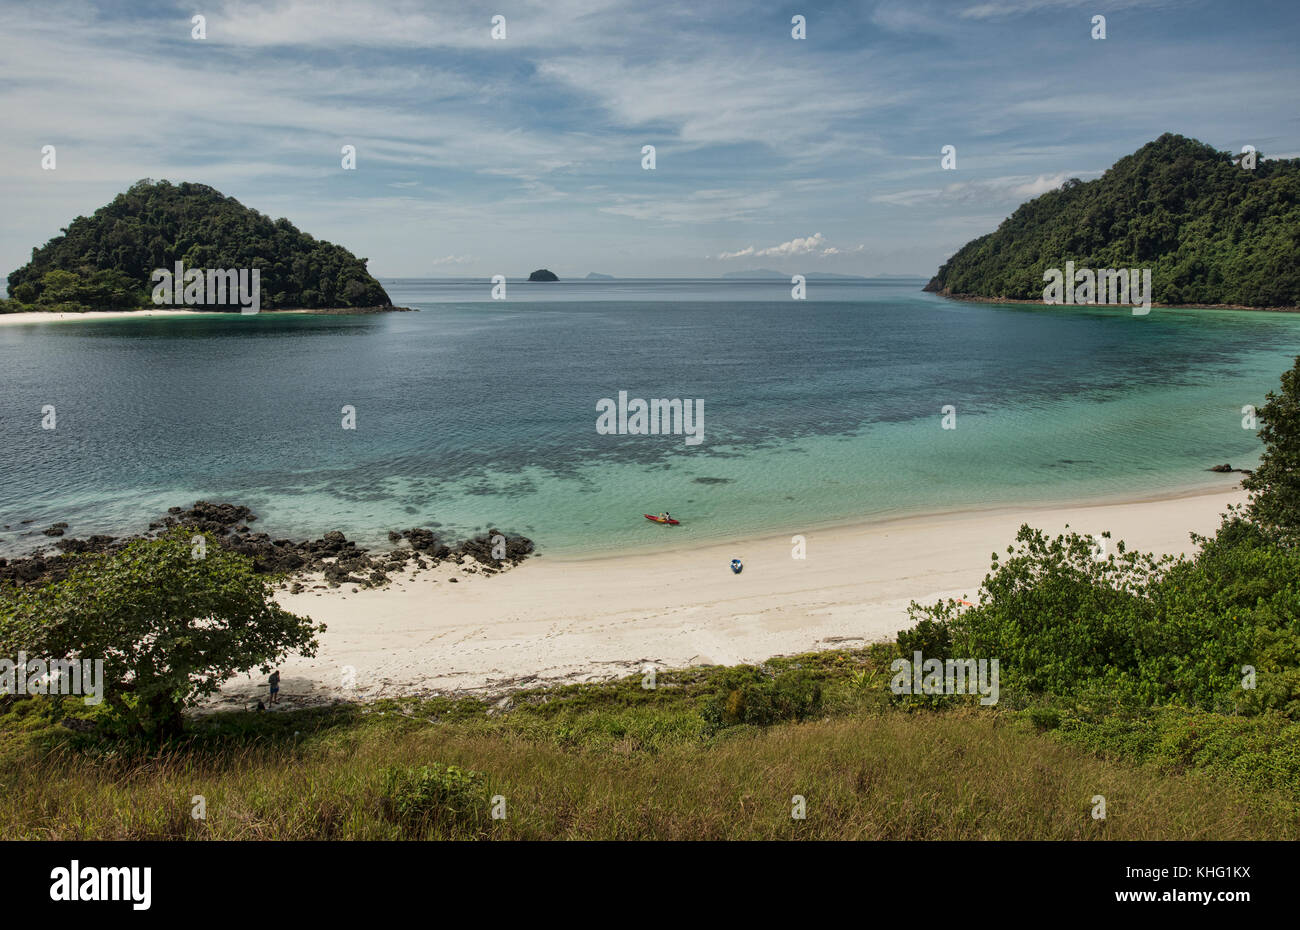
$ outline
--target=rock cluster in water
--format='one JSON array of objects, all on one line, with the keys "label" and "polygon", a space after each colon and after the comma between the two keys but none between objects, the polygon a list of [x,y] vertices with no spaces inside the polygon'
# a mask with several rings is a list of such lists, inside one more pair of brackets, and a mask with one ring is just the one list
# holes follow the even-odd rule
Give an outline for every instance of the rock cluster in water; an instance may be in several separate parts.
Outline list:
[{"label": "rock cluster in water", "polygon": [[[178,526],[212,535],[223,548],[251,557],[256,572],[271,574],[302,575],[321,572],[331,588],[344,584],[362,587],[379,587],[388,583],[390,575],[410,568],[425,569],[446,561],[459,563],[467,556],[473,560],[479,573],[492,574],[518,564],[534,552],[534,543],[526,537],[509,535],[494,529],[454,545],[448,545],[430,529],[415,528],[389,532],[388,538],[396,547],[383,554],[363,549],[336,530],[308,542],[272,538],[266,533],[253,532],[249,525],[258,519],[250,509],[240,505],[199,501],[190,509],[172,507],[162,519],[150,524],[148,537]],[[56,580],[65,576],[81,553],[118,551],[135,538],[96,535],[85,538],[57,538],[55,553],[38,550],[27,557],[0,560],[0,582],[27,583]],[[61,537],[67,524],[58,522],[43,533]],[[301,581],[293,581],[293,591],[302,591]],[[495,547],[504,554],[500,559],[493,557]],[[494,547],[495,536],[504,540]]]}]

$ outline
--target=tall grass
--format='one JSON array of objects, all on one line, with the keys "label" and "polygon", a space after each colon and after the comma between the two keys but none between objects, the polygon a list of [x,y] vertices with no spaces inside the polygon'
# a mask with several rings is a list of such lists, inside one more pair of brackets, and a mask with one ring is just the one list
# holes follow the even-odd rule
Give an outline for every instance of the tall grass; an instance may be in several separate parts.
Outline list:
[{"label": "tall grass", "polygon": [[[0,833],[7,838],[285,840],[475,838],[514,839],[886,839],[1300,839],[1300,816],[1275,800],[1195,773],[1171,775],[1148,766],[1104,760],[1043,735],[1003,714],[961,709],[936,713],[879,712],[760,728],[740,725],[710,738],[648,748],[629,737],[582,746],[474,722],[418,722],[401,718],[353,721],[283,741],[261,741],[223,750],[191,747],[140,758],[96,757],[64,745],[5,773],[0,798]],[[413,826],[386,815],[385,771],[436,764],[451,765],[485,775],[482,803],[504,796],[505,819],[442,820]],[[806,798],[806,820],[791,818],[793,796]],[[1092,818],[1094,795],[1106,797],[1106,820]],[[195,795],[206,800],[205,819],[190,816]]]}]

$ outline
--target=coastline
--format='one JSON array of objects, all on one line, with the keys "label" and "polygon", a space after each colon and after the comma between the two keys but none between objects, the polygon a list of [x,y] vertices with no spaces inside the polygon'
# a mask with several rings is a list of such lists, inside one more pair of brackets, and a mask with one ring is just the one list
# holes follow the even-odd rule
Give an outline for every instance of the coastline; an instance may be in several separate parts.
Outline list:
[{"label": "coastline", "polygon": [[[1172,486],[1164,490],[1127,494],[1105,493],[1051,498],[1015,503],[977,504],[961,507],[895,512],[819,522],[811,521],[789,531],[807,534],[831,531],[851,531],[866,532],[916,520],[953,518],[958,519],[968,516],[1000,516],[1070,507],[1082,509],[1098,507],[1146,504],[1200,497],[1209,494],[1234,494],[1240,492],[1240,478],[1216,481],[1209,468],[1204,481]],[[650,556],[687,550],[696,551],[702,546],[725,547],[775,539],[788,539],[788,534],[742,532],[701,540],[670,530],[663,534],[665,541],[612,551],[579,551],[547,548],[544,540],[538,540],[538,552],[545,554],[552,563],[590,562],[637,556]]]},{"label": "coastline", "polygon": [[[1111,305],[1092,302],[1072,304],[1048,304],[1040,299],[1006,298],[994,298],[978,295],[946,293],[940,290],[931,290],[922,287],[922,292],[929,293],[954,301],[975,303],[1040,305],[1046,307],[1094,307],[1119,309],[1134,306],[1125,304]],[[1300,313],[1300,306],[1272,306],[1268,307],[1226,304],[1165,304],[1152,302],[1150,308],[1173,309],[1207,309],[1291,313]]]},{"label": "coastline", "polygon": [[[790,536],[781,535],[646,554],[630,554],[571,561],[535,559],[490,579],[448,563],[377,590],[307,589],[277,596],[282,606],[327,624],[316,658],[292,657],[281,664],[284,707],[415,694],[506,694],[521,687],[609,679],[633,673],[650,663],[661,669],[694,665],[760,662],[777,655],[861,645],[888,637],[908,626],[907,604],[951,597],[974,600],[994,551],[1005,551],[1023,522],[1056,534],[1067,526],[1085,535],[1107,531],[1133,548],[1171,554],[1191,552],[1190,532],[1212,533],[1227,505],[1243,503],[1247,495],[1236,484],[1219,490],[1127,503],[1067,504],[900,518],[892,521],[806,532],[807,558],[792,559]],[[232,679],[204,710],[249,706],[265,693],[265,676]],[[728,561],[742,557],[745,571],[732,575]],[[342,685],[348,668],[354,670],[355,687]]]},{"label": "coastline", "polygon": [[359,315],[388,312],[419,312],[414,308],[390,306],[378,307],[261,310],[258,314],[244,314],[234,311],[203,311],[168,309],[148,309],[121,311],[52,312],[48,311],[26,311],[14,313],[0,313],[0,325],[12,325],[70,321],[81,321],[117,319],[137,317],[226,317],[271,314]]}]

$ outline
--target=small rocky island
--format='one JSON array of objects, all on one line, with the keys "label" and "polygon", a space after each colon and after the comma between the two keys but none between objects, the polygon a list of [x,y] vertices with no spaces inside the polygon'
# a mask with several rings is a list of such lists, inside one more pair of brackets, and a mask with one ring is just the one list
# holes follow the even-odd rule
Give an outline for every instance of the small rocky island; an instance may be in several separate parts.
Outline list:
[{"label": "small rocky island", "polygon": [[531,273],[528,280],[531,282],[554,282],[559,280],[557,275],[547,269],[538,269]]}]

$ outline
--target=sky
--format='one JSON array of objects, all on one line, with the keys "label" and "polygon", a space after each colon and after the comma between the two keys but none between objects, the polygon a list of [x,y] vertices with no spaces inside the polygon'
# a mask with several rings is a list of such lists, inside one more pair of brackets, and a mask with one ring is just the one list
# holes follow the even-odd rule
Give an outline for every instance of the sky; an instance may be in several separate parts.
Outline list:
[{"label": "sky", "polygon": [[[568,279],[595,271],[622,277],[709,276],[760,268],[785,272],[928,276],[967,240],[992,231],[1019,204],[1072,178],[1093,179],[1118,159],[1169,130],[1233,152],[1250,143],[1266,156],[1300,156],[1300,3],[1140,0],[880,0],[763,3],[542,0],[455,2],[281,0],[102,3],[3,0],[0,17],[0,272],[8,274],[77,215],[88,215],[141,178],[200,182],[368,259],[376,277],[524,275],[543,266]],[[356,146],[356,169],[342,167],[344,145]],[[56,168],[42,169],[42,148],[55,146]],[[955,147],[956,168],[942,168],[942,148]],[[1105,39],[1092,38],[1096,15],[1105,16]],[[792,38],[795,16],[803,16],[807,38]],[[656,147],[653,171],[642,167],[647,144]],[[492,38],[494,16],[504,17],[505,38]],[[203,15],[206,38],[194,38],[194,15]]]}]

